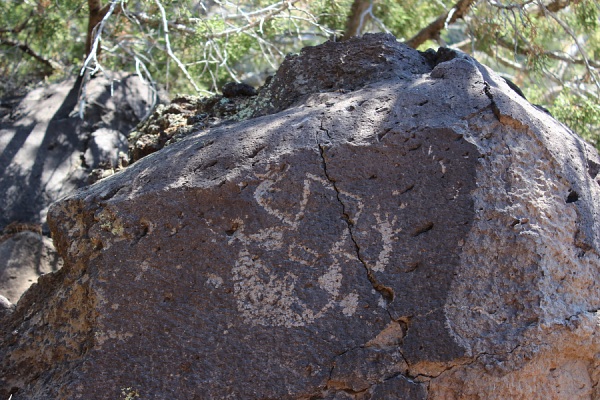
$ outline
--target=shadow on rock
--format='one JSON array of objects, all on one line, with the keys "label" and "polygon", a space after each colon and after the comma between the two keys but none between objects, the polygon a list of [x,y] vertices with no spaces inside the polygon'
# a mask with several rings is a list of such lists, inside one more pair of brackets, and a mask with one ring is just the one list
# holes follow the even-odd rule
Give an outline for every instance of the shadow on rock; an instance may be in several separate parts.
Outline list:
[{"label": "shadow on rock", "polygon": [[[0,199],[0,231],[5,232],[0,241],[0,293],[15,304],[23,292],[42,274],[57,270],[62,264],[52,245],[52,241],[41,234],[50,235],[46,223],[46,213],[51,203],[90,183],[101,178],[125,161],[127,150],[127,133],[149,112],[152,97],[149,88],[134,75],[115,74],[109,79],[105,77],[94,77],[82,87],[82,79],[71,79],[32,90],[1,117],[0,124],[0,191],[3,195]],[[79,110],[80,104],[85,104],[82,119]]]}]

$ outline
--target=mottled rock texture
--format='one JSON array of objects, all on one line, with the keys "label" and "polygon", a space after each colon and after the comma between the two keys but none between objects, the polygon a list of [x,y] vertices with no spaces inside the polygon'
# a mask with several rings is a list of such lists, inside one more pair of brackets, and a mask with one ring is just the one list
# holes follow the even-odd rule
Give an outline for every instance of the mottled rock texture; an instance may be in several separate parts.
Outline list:
[{"label": "mottled rock texture", "polygon": [[599,220],[598,154],[573,133],[515,93],[495,73],[462,54],[436,60],[401,45],[390,35],[370,35],[346,42],[324,44],[288,58],[268,86],[258,91],[255,107],[246,112],[254,118],[201,131],[137,161],[134,165],[53,205],[48,219],[65,266],[57,273],[45,275],[2,320],[1,375],[0,396],[22,399],[70,398],[93,399],[138,397],[146,399],[384,399],[599,398],[598,281]]}]

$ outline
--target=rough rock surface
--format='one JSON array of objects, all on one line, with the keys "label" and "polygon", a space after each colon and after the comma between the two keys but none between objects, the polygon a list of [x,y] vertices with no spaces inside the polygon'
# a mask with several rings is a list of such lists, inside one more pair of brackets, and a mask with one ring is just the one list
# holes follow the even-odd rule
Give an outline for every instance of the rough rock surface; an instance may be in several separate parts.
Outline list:
[{"label": "rough rock surface", "polygon": [[362,39],[314,47],[286,60],[268,88],[260,91],[269,104],[255,107],[252,119],[199,132],[140,160],[125,170],[54,204],[48,219],[66,267],[42,278],[0,322],[2,329],[0,398],[12,394],[14,399],[76,398],[89,399],[120,398],[393,399],[600,398],[599,289],[599,156],[592,147],[510,89],[500,77],[468,57],[459,54],[434,62],[385,35],[367,35]]},{"label": "rough rock surface", "polygon": [[202,97],[186,95],[174,98],[169,104],[159,104],[150,116],[139,124],[129,135],[129,162],[133,163],[141,158],[146,156],[182,139],[189,134],[214,127],[236,117],[238,113],[253,103],[251,98],[247,96],[233,96],[229,98],[219,95],[211,97]]},{"label": "rough rock surface", "polygon": [[[148,119],[142,122],[129,136],[129,161],[134,162],[197,131],[217,127],[225,123],[278,112],[314,93],[337,91],[342,92],[354,90],[367,84],[395,77],[406,77],[421,68],[424,62],[432,63],[431,53],[425,53],[423,58],[412,59],[404,57],[403,50],[393,46],[379,46],[380,53],[370,58],[362,56],[362,46],[346,46],[343,54],[340,54],[336,43],[329,42],[298,55],[289,55],[279,70],[275,79],[267,78],[267,83],[257,91],[247,85],[229,83],[223,86],[223,94],[208,98],[192,96],[183,96],[175,98],[169,105],[159,105]],[[312,67],[318,65],[318,70]]]},{"label": "rough rock surface", "polygon": [[[19,297],[39,275],[56,270],[61,264],[50,240],[34,233],[49,235],[49,230],[46,224],[46,213],[51,203],[81,187],[113,173],[115,168],[122,164],[127,152],[127,134],[149,110],[150,98],[148,89],[144,83],[135,76],[119,73],[108,79],[104,77],[92,78],[81,90],[79,81],[72,79],[44,86],[31,91],[18,101],[9,102],[10,108],[3,108],[0,124],[0,186],[0,228],[4,233],[0,240],[0,293],[14,303]],[[31,232],[20,234],[8,241],[3,240],[21,227]],[[80,119],[78,99],[85,99],[84,119]]]}]

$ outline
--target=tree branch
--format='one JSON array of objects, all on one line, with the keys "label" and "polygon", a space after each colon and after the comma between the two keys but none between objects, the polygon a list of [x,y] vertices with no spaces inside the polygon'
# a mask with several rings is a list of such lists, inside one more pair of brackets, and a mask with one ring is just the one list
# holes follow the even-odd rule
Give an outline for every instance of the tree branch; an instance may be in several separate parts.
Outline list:
[{"label": "tree branch", "polygon": [[29,22],[33,15],[33,10],[24,21],[19,25],[13,28],[0,28],[0,34],[6,33],[17,34],[24,30],[27,26],[28,21]]},{"label": "tree branch", "polygon": [[[566,54],[561,54],[557,52],[549,51],[538,52],[538,53],[549,58],[554,60],[566,62],[570,64],[574,64],[593,67],[594,68],[600,69],[600,62],[590,59],[580,59],[574,58]],[[508,49],[512,51],[516,51],[518,54],[526,56],[535,53],[533,49],[530,45],[526,43],[526,47],[521,45],[512,43],[503,38],[497,38],[495,43],[502,47]]]},{"label": "tree branch", "polygon": [[15,42],[8,39],[0,38],[0,44],[9,47],[15,47],[17,48],[26,54],[30,56],[43,65],[44,71],[50,74],[56,70],[57,66],[52,64],[54,63],[50,60],[46,59],[40,55],[32,49],[27,45],[22,43]]},{"label": "tree branch", "polygon": [[[144,12],[136,12],[128,11],[127,14],[134,17],[139,21],[144,24],[148,26],[154,27],[158,27],[163,25],[163,21],[158,19],[153,18]],[[175,23],[168,21],[167,23],[168,27],[171,31],[175,31],[191,35],[196,34],[196,30],[185,25],[180,23]]]},{"label": "tree branch", "polygon": [[560,10],[569,6],[572,2],[569,0],[553,0],[548,4],[544,6],[542,2],[542,6],[544,7],[539,7],[538,14],[539,15],[543,15],[544,13],[544,8],[549,11],[554,12],[560,11]]},{"label": "tree branch", "polygon": [[173,59],[197,92],[200,92],[201,90],[190,75],[186,68],[176,55],[173,52],[170,45],[169,35],[168,24],[166,16],[166,12],[160,0],[155,0],[155,3],[160,10],[161,16],[162,17],[164,34],[167,53]]},{"label": "tree branch", "polygon": [[[102,13],[103,17],[91,31],[93,41],[90,45],[90,50],[87,52],[85,61],[81,70],[80,75],[83,75],[89,64],[93,61],[96,63],[92,70],[92,74],[96,72],[98,69],[103,70],[103,69],[99,62],[97,57],[99,53],[99,44],[105,23],[118,6],[120,10],[119,0],[111,0],[106,11],[100,10],[101,11],[96,10],[95,13]],[[92,2],[99,3],[99,0],[89,0],[90,6]],[[90,21],[92,14],[90,11]]]},{"label": "tree branch", "polygon": [[347,40],[353,37],[361,34],[361,31],[364,25],[364,21],[367,15],[369,10],[372,6],[372,0],[354,0],[346,23],[346,28],[342,40]]},{"label": "tree branch", "polygon": [[262,17],[252,22],[240,27],[237,27],[226,30],[212,34],[204,35],[208,39],[213,39],[228,36],[228,35],[240,33],[253,28],[262,24],[274,16],[284,11],[300,1],[301,0],[292,0],[283,2],[279,8],[275,8],[268,12]]},{"label": "tree branch", "polygon": [[600,89],[600,83],[597,78],[595,72],[590,64],[589,59],[585,50],[581,45],[577,37],[571,28],[554,13],[546,9],[546,13],[559,24],[564,31],[572,38],[578,50],[582,57],[585,66],[591,78],[598,89]]},{"label": "tree branch", "polygon": [[[85,55],[87,58],[92,50],[96,35],[98,26],[109,12],[113,13],[114,12],[119,13],[121,10],[121,4],[113,5],[115,1],[111,1],[103,7],[101,0],[88,0],[88,27],[86,40]],[[98,47],[96,51],[100,51]]]},{"label": "tree branch", "polygon": [[[292,6],[301,0],[295,0],[291,1],[282,1],[263,9],[247,13],[223,16],[223,21],[245,18],[248,20],[252,17],[262,16],[252,22],[240,27],[233,27],[229,29],[211,34],[205,35],[209,39],[213,39],[227,36],[228,35],[240,33],[255,27],[274,17]],[[156,19],[144,12],[136,12],[128,11],[127,14],[133,16],[140,22],[149,26],[155,27],[164,26],[164,21],[162,19]],[[167,21],[167,25],[170,30],[192,35],[197,34],[196,30],[182,23]],[[203,21],[203,19],[197,18],[188,18],[187,22],[195,24]]]},{"label": "tree branch", "polygon": [[471,6],[477,0],[459,0],[450,11],[441,15],[426,27],[420,31],[414,36],[404,43],[409,46],[416,49],[417,48],[426,41],[438,37],[441,31],[449,25],[453,23],[458,19],[463,17],[468,11]]},{"label": "tree branch", "polygon": [[242,19],[248,19],[249,17],[253,17],[270,12],[275,9],[276,9],[282,5],[290,1],[280,1],[280,2],[273,4],[262,9],[250,12],[245,12],[237,14],[225,15],[223,20]]}]

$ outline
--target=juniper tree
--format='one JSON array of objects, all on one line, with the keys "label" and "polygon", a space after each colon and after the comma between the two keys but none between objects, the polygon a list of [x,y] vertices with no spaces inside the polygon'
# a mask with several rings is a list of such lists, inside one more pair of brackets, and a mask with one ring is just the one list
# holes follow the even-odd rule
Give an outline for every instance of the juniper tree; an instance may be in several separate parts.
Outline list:
[{"label": "juniper tree", "polygon": [[24,85],[44,79],[60,79],[66,75],[118,70],[134,71],[147,80],[172,92],[214,94],[226,81],[246,82],[256,86],[275,70],[287,53],[328,40],[342,40],[368,32],[388,31],[408,45],[421,50],[443,46],[460,49],[489,65],[522,88],[530,101],[542,104],[579,133],[600,146],[599,68],[600,42],[598,19],[599,3],[595,0],[517,0],[513,1],[489,0],[315,0],[242,0],[238,1],[210,0],[92,0],[34,1],[6,0],[0,4],[0,90],[4,94]]}]

